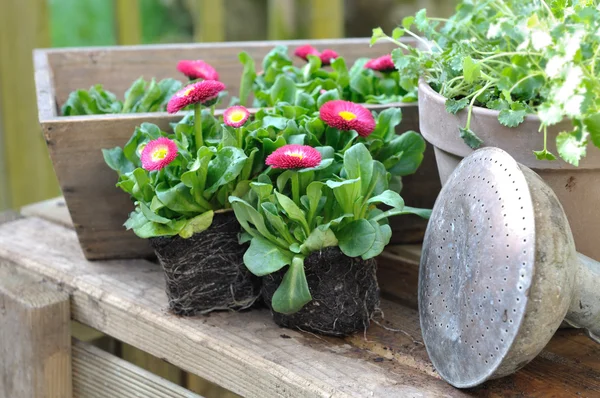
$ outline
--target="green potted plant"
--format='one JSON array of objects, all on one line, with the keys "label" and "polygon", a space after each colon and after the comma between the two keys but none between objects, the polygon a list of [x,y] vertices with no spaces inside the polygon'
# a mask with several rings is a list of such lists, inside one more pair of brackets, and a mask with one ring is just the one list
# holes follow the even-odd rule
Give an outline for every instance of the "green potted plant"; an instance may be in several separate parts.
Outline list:
[{"label": "green potted plant", "polygon": [[[348,144],[342,147],[287,144],[278,148],[264,160],[269,167],[250,184],[251,189],[245,197],[233,195],[229,198],[238,220],[245,231],[241,241],[251,243],[244,257],[244,262],[250,271],[263,279],[262,297],[271,309],[275,322],[282,326],[331,335],[343,336],[367,328],[371,318],[379,303],[375,256],[379,255],[391,238],[391,229],[387,223],[387,217],[402,214],[415,214],[427,218],[430,211],[407,207],[398,193],[388,189],[389,174],[382,163],[374,159],[363,142],[353,143],[358,131],[364,135],[372,134],[376,127],[371,113],[362,114],[357,108],[339,107],[337,113],[338,118],[355,120],[352,131],[336,130]],[[390,206],[386,211],[377,208],[378,203]],[[330,124],[334,116],[329,113]]]},{"label": "green potted plant", "polygon": [[135,202],[135,208],[124,225],[141,237],[149,240],[165,272],[170,310],[179,315],[190,315],[221,309],[242,309],[251,306],[259,295],[259,282],[244,268],[242,258],[246,246],[237,244],[240,228],[227,199],[231,195],[244,195],[254,172],[254,160],[257,150],[251,150],[243,138],[243,127],[249,116],[249,111],[241,106],[227,110],[222,124],[214,117],[210,107],[224,88],[224,84],[214,80],[202,80],[188,85],[173,95],[166,108],[173,113],[191,105],[195,111],[173,126],[173,133],[166,133],[155,125],[146,123],[137,128],[126,146],[103,151],[106,163],[118,173],[119,179],[117,186],[130,195]]},{"label": "green potted plant", "polygon": [[[550,0],[488,0],[484,1],[463,1],[450,19],[427,18],[425,9],[405,20],[389,37],[379,29],[374,29],[373,42],[383,39],[397,43],[401,47],[391,55],[400,73],[419,88],[420,128],[425,138],[434,145],[441,179],[443,183],[463,157],[482,145],[499,147],[510,153],[515,159],[536,171],[555,191],[568,215],[579,252],[600,260],[600,251],[596,238],[600,233],[600,214],[594,201],[600,193],[600,102],[596,99],[600,82],[597,62],[600,49],[597,33],[600,14],[598,1],[583,2]],[[418,36],[410,30],[414,27],[424,35],[421,48],[408,47],[397,40],[404,35]]]}]

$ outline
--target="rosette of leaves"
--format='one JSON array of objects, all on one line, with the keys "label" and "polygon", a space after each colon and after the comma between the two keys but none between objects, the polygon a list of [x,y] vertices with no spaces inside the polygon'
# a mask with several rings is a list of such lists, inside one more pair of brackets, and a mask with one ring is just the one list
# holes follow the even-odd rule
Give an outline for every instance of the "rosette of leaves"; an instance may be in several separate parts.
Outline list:
[{"label": "rosette of leaves", "polygon": [[[168,134],[153,124],[145,123],[137,128],[125,146],[103,151],[105,161],[119,176],[117,186],[129,194],[135,202],[136,207],[125,224],[128,229],[132,229],[138,236],[144,238],[179,235],[184,238],[189,238],[195,233],[202,232],[211,225],[214,211],[229,208],[228,196],[233,195],[243,196],[249,190],[249,183],[252,176],[252,157],[246,156],[245,151],[226,138],[218,140],[214,136],[227,130],[207,111],[203,115],[207,135],[213,135],[211,139],[206,139],[205,146],[195,148],[193,133],[193,124],[190,129],[188,122],[176,124],[173,134]],[[167,137],[177,144],[178,152],[177,157],[163,169],[155,171],[148,171],[141,167],[140,153],[145,144],[160,137]]]},{"label": "rosette of leaves", "polygon": [[[318,112],[311,112],[308,107],[302,106],[302,101],[296,101],[289,103],[284,101],[270,109],[261,109],[256,113],[254,122],[249,128],[261,128],[270,130],[269,138],[264,132],[256,133],[257,137],[264,137],[269,139],[265,142],[273,150],[286,144],[298,144],[316,147],[327,146],[333,148],[338,157],[342,158],[346,150],[356,143],[361,143],[366,146],[374,159],[382,163],[387,171],[394,177],[401,177],[415,173],[422,162],[426,145],[421,135],[413,131],[407,131],[400,135],[396,134],[396,127],[402,122],[402,112],[400,108],[388,108],[378,113],[374,112],[376,127],[372,134],[363,138],[353,131],[341,131],[326,125],[319,117]],[[394,178],[394,189],[399,190],[399,178]],[[330,99],[320,98],[317,103],[319,108],[324,101]]]},{"label": "rosette of leaves", "polygon": [[[374,29],[372,43],[382,39],[396,43],[400,48],[393,52],[394,63],[406,82],[416,87],[419,77],[423,76],[431,87],[447,99],[446,106],[448,112],[455,113],[467,107],[469,113],[466,125],[460,127],[459,132],[469,146],[476,148],[483,143],[470,128],[471,113],[474,105],[499,111],[499,123],[509,127],[518,127],[529,113],[537,115],[541,122],[540,130],[544,133],[544,148],[531,148],[539,160],[553,160],[557,157],[548,151],[546,144],[546,129],[565,119],[572,120],[572,130],[561,132],[557,137],[558,156],[576,166],[585,155],[589,142],[600,148],[600,102],[598,96],[600,85],[598,59],[600,52],[600,41],[597,33],[600,26],[600,1],[550,0],[488,0],[482,1],[464,0],[458,6],[454,15],[448,19],[429,18],[423,9],[413,17],[407,17],[389,37],[380,29]],[[411,35],[424,42],[421,49],[406,46],[397,39],[406,34]],[[413,32],[413,28],[428,40],[421,39]]]},{"label": "rosette of leaves", "polygon": [[103,89],[103,86],[99,84],[93,86],[88,90],[78,90],[71,92],[67,100],[61,109],[61,115],[66,116],[125,113],[140,113],[165,111],[167,103],[174,93],[182,88],[182,83],[176,80],[168,78],[158,82],[154,79],[147,81],[140,77],[132,85],[126,92],[124,97],[124,101],[120,101],[115,94]]},{"label": "rosette of leaves", "polygon": [[[322,154],[321,164],[313,168],[282,171],[269,169],[249,185],[251,189],[245,197],[233,195],[229,198],[238,220],[245,231],[241,241],[250,241],[250,246],[244,256],[244,261],[249,270],[256,275],[263,276],[288,267],[282,283],[273,296],[272,307],[277,312],[288,314],[298,311],[312,299],[304,271],[304,259],[312,253],[327,247],[338,246],[346,256],[367,259],[377,256],[389,242],[392,230],[387,223],[387,217],[404,214],[415,214],[427,218],[431,211],[407,207],[398,193],[388,189],[389,174],[382,163],[374,160],[364,144],[358,143],[349,148],[344,154],[341,162],[336,160],[335,149],[327,146],[315,148]],[[300,199],[298,204],[292,199],[291,182],[294,173],[298,173]],[[378,209],[377,205],[383,203],[391,208],[386,211]]]},{"label": "rosette of leaves", "polygon": [[396,72],[381,74],[364,68],[367,58],[358,59],[349,70],[345,60],[341,55],[331,62],[330,69],[323,68],[319,56],[307,55],[308,61],[303,67],[295,66],[288,54],[288,48],[284,46],[277,46],[266,55],[262,62],[262,72],[257,75],[255,62],[250,55],[245,52],[240,53],[239,58],[243,66],[239,101],[247,105],[250,95],[254,96],[253,107],[271,107],[283,102],[298,104],[312,111],[316,110],[319,103],[334,99],[342,99],[360,103],[381,104],[396,102],[416,102],[416,90],[413,86],[409,92],[400,85],[400,74]]}]

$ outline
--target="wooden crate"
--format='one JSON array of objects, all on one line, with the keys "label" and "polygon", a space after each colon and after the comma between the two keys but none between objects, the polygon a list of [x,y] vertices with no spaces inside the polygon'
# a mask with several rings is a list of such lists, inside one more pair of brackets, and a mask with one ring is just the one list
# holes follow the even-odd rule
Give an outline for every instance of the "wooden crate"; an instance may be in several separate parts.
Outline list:
[{"label": "wooden crate", "polygon": [[[136,127],[144,122],[154,123],[168,131],[169,123],[178,121],[182,116],[163,113],[78,116],[65,117],[59,116],[59,108],[67,99],[71,91],[99,83],[120,97],[137,77],[164,79],[169,77],[183,79],[175,66],[179,59],[202,59],[215,66],[231,95],[237,94],[242,67],[237,57],[239,52],[246,51],[259,63],[276,44],[286,44],[291,50],[306,42],[292,41],[268,41],[264,42],[239,42],[172,45],[132,46],[97,48],[35,50],[34,56],[39,118],[58,179],[86,259],[132,258],[149,256],[153,253],[146,241],[138,238],[122,226],[133,206],[129,196],[115,187],[116,175],[103,161],[101,149],[124,145]],[[431,207],[440,188],[433,152],[429,149],[423,166],[415,176],[406,177],[404,195],[407,203],[413,206]],[[368,39],[343,39],[339,40],[316,40],[310,42],[319,48],[332,48],[344,56],[350,66],[358,57],[376,57],[392,50],[395,46],[381,43],[370,48]],[[426,225],[424,221],[406,217],[394,224],[396,239],[403,237],[410,241],[417,241],[421,238]],[[416,104],[396,104],[403,108],[403,122],[397,131],[418,130],[418,114]]]},{"label": "wooden crate", "polygon": [[[418,314],[412,307],[416,301],[418,246],[400,246],[386,252],[386,261],[406,272],[396,274],[396,284],[407,287],[400,301],[393,298],[382,300],[383,320],[366,331],[344,338],[323,337],[281,328],[274,324],[267,309],[240,312],[214,312],[209,316],[181,317],[168,314],[163,273],[156,264],[144,260],[86,261],[79,248],[76,235],[69,225],[68,216],[56,201],[28,207],[25,212],[31,216],[20,218],[0,216],[0,302],[4,304],[0,321],[0,397],[72,396],[88,397],[198,397],[190,392],[106,353],[79,342],[70,343],[68,323],[69,317],[244,397],[517,397],[600,397],[600,347],[577,329],[560,329],[545,349],[536,359],[515,374],[502,379],[489,381],[476,389],[458,390],[442,381],[429,360],[421,335]],[[34,390],[40,384],[53,395]]]}]

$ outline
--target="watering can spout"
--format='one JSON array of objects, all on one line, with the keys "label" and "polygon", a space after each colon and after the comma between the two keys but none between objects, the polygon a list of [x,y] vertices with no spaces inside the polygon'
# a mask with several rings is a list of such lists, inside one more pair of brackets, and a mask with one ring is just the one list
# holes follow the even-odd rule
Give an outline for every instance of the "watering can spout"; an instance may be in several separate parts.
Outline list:
[{"label": "watering can spout", "polygon": [[587,329],[591,338],[600,344],[600,263],[582,254],[578,253],[579,269],[575,286],[574,295],[568,312],[565,319],[570,324],[575,327]]}]

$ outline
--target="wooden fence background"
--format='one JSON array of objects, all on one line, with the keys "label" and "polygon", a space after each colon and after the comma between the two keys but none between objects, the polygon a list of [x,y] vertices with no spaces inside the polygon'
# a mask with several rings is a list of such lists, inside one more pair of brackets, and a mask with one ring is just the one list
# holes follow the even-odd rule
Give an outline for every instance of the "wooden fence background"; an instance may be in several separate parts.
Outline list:
[{"label": "wooden fence background", "polygon": [[[38,124],[31,52],[33,48],[51,47],[51,30],[49,12],[49,0],[0,0],[0,211],[10,208],[18,208],[26,204],[59,195],[59,189]],[[247,8],[251,3],[262,8],[266,25],[266,39],[317,38],[337,38],[345,36],[345,27],[352,27],[350,34],[366,36],[372,27],[383,24],[382,19],[397,25],[403,16],[411,14],[420,7],[427,7],[434,15],[450,15],[454,6],[454,0],[254,0],[250,3],[246,0],[178,0],[186,2],[193,21],[193,40],[200,42],[223,41],[227,39],[227,26],[235,23],[240,24],[241,33],[247,21],[243,15],[236,21],[231,21],[230,14],[242,5]],[[113,1],[115,34],[117,43],[122,45],[142,43],[142,21],[140,6],[144,0],[95,0],[100,1]],[[362,30],[355,30],[355,25],[363,26]],[[369,18],[363,10],[370,10]]]}]

